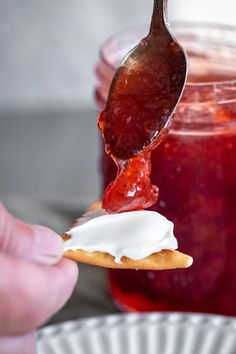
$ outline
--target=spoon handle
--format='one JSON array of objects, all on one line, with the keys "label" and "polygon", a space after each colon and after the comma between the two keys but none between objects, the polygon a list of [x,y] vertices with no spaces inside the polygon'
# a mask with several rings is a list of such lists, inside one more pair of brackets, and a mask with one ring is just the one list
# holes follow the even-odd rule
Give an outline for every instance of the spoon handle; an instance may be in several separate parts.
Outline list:
[{"label": "spoon handle", "polygon": [[167,4],[168,0],[154,0],[153,12],[152,17],[149,33],[149,35],[156,35],[161,32],[159,31],[164,31],[167,25],[166,23],[167,21]]}]

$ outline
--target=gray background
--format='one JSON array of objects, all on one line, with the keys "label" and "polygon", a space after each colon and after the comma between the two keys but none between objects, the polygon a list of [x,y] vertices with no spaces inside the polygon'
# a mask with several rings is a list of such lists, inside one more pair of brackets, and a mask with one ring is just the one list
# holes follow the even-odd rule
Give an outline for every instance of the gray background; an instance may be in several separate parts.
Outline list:
[{"label": "gray background", "polygon": [[[94,66],[98,56],[98,48],[107,36],[124,28],[149,21],[152,5],[152,0],[13,0],[0,0],[0,162],[0,194],[4,200],[7,196],[38,198],[59,201],[71,201],[85,205],[99,195],[100,186],[98,168],[99,145],[96,124],[96,108],[93,102]],[[220,0],[170,0],[170,20],[207,20],[234,24],[235,5],[233,0],[228,0],[220,7]]]}]

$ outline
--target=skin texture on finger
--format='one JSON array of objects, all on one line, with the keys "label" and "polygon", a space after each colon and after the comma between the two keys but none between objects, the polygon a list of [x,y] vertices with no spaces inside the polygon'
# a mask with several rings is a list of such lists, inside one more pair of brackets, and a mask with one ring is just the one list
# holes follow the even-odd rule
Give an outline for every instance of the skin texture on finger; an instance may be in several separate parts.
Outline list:
[{"label": "skin texture on finger", "polygon": [[0,251],[11,254],[17,257],[27,259],[38,263],[49,264],[56,264],[63,255],[63,242],[61,238],[51,230],[43,226],[26,224],[15,218],[10,214],[7,211],[0,202]]},{"label": "skin texture on finger", "polygon": [[37,264],[16,258],[10,256],[0,252],[0,335],[15,335],[24,334],[32,331],[43,324],[56,312],[64,305],[71,295],[77,280],[78,274],[78,266],[71,260],[63,259],[55,265],[51,266],[41,266]]},{"label": "skin texture on finger", "polygon": [[36,338],[35,333],[30,333],[30,334],[18,336],[0,337],[0,353],[3,354],[36,354]]}]

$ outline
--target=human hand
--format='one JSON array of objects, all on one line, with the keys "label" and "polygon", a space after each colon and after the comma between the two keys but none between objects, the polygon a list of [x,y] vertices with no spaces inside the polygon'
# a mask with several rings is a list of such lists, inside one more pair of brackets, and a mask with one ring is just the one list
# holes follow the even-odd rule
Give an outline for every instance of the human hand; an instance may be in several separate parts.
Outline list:
[{"label": "human hand", "polygon": [[78,274],[78,268],[76,264],[69,260],[62,258],[63,252],[63,240],[52,231],[42,226],[26,224],[16,219],[8,213],[0,202],[0,342],[1,354],[33,354],[35,351],[35,346],[34,331],[51,317],[56,312],[63,306],[70,296],[76,283]]}]

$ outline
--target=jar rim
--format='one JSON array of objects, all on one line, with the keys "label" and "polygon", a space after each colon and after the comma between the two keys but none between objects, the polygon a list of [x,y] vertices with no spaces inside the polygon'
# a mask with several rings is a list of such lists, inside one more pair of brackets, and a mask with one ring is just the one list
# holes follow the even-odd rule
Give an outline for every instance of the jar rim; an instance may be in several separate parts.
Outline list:
[{"label": "jar rim", "polygon": [[[223,31],[228,31],[232,32],[236,34],[236,26],[225,24],[216,23],[202,22],[194,21],[196,22],[182,21],[173,21],[171,24],[171,31],[174,37],[176,35],[172,31],[172,26],[175,29],[185,29],[189,28],[193,29],[195,28],[210,29],[217,29]],[[135,31],[137,32],[147,27],[147,25],[141,25],[133,27],[128,27],[120,31],[116,32],[105,40],[102,44],[100,50],[100,57],[104,62],[111,70],[115,70],[115,67],[107,57],[105,51],[109,44],[116,38],[117,38],[123,34],[127,33],[130,31],[134,32]],[[205,82],[187,82],[185,87],[194,88],[204,88],[221,85],[236,85],[236,78],[234,79]]]}]

